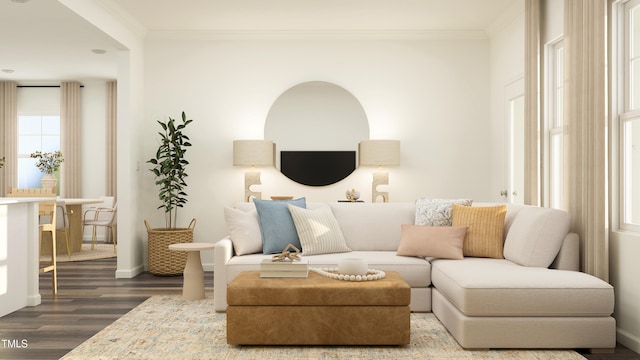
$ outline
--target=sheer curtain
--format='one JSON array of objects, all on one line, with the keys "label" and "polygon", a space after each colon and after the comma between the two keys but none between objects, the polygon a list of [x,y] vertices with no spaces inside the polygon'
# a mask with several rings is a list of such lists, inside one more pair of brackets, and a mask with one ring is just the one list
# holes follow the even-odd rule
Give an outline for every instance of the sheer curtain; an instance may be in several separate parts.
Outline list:
[{"label": "sheer curtain", "polygon": [[17,83],[12,81],[1,81],[0,86],[0,158],[5,157],[4,167],[0,171],[0,195],[5,197],[8,185],[16,186],[15,182],[17,171],[17,136],[18,132],[17,127]]},{"label": "sheer curtain", "polygon": [[117,81],[111,81],[107,82],[106,101],[106,184],[106,196],[113,196],[115,199],[117,195],[117,144],[116,140],[117,108]]},{"label": "sheer curtain", "polygon": [[607,281],[609,276],[608,265],[609,254],[608,250],[606,182],[607,171],[605,157],[607,153],[606,144],[606,29],[607,1],[565,0],[565,105],[565,122],[568,127],[568,134],[565,139],[565,187],[569,210],[572,215],[572,231],[579,234],[581,242],[582,270]]},{"label": "sheer curtain", "polygon": [[81,84],[78,82],[63,82],[60,87],[61,95],[61,148],[64,158],[61,177],[62,187],[60,192],[61,196],[70,198],[79,197],[81,188],[79,171],[80,167],[80,129],[81,107]]}]

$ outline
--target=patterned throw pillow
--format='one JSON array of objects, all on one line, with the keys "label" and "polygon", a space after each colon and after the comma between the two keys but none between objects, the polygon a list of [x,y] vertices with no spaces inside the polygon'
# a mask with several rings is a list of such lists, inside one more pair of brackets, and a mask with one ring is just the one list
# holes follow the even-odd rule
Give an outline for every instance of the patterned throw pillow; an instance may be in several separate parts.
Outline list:
[{"label": "patterned throw pillow", "polygon": [[298,207],[289,204],[288,207],[292,217],[301,243],[303,255],[311,255],[333,253],[350,252],[351,250],[346,244],[345,240],[338,223],[334,216],[332,211],[328,206],[324,206],[311,210]]},{"label": "patterned throw pillow", "polygon": [[463,247],[464,256],[477,257],[497,258],[501,259],[504,258],[503,253],[504,241],[503,237],[504,231],[504,221],[507,209],[506,205],[482,207],[476,206],[462,206],[455,204],[453,206],[453,217],[452,222],[453,226],[466,226],[468,227]]},{"label": "patterned throw pillow", "polygon": [[465,206],[469,206],[473,203],[471,199],[440,199],[418,198],[416,201],[415,225],[432,226],[452,226],[452,205],[456,204]]},{"label": "patterned throw pillow", "polygon": [[306,198],[300,198],[292,200],[265,200],[253,199],[257,211],[260,228],[262,236],[263,248],[263,254],[268,254],[279,253],[290,244],[300,248],[300,243],[293,220],[287,206],[289,204],[301,207],[306,208]]}]

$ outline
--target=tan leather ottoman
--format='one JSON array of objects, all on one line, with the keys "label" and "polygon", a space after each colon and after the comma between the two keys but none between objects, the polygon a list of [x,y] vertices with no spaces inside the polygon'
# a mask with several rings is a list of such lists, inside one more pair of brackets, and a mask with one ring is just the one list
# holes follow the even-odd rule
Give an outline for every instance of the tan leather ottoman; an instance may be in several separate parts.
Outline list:
[{"label": "tan leather ottoman", "polygon": [[386,272],[386,278],[377,281],[355,282],[334,280],[310,271],[308,278],[260,278],[260,271],[246,271],[239,274],[229,285],[227,291],[227,343],[235,345],[401,345],[409,344],[410,336],[410,288],[397,272]]}]

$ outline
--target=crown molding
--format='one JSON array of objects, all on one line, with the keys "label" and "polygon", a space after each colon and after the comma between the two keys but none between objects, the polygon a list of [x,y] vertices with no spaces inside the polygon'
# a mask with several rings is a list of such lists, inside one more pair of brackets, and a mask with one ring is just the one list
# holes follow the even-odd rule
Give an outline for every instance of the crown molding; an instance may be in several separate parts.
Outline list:
[{"label": "crown molding", "polygon": [[227,30],[173,30],[169,31],[153,30],[148,32],[147,39],[172,39],[233,40],[437,40],[445,39],[450,40],[465,39],[484,40],[489,38],[485,31],[456,31],[424,30]]},{"label": "crown molding", "polygon": [[523,16],[524,12],[524,1],[515,1],[492,23],[487,27],[486,32],[489,37],[493,37],[497,34],[515,21],[518,17]]}]

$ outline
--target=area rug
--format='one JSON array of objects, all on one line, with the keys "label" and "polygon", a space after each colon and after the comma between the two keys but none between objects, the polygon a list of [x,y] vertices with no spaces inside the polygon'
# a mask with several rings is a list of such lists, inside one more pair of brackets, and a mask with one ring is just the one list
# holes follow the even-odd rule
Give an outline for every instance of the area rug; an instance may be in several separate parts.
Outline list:
[{"label": "area rug", "polygon": [[[114,248],[113,244],[96,244],[93,250],[91,250],[91,244],[82,244],[82,249],[80,253],[72,253],[70,259],[66,253],[60,254],[57,255],[56,262],[60,263],[63,262],[83,261],[101,259],[107,258],[116,257],[116,252],[114,252]],[[50,261],[51,257],[50,255],[44,255],[40,257],[42,261]]]},{"label": "area rug", "polygon": [[262,360],[279,359],[435,359],[508,359],[531,360],[551,359],[556,360],[585,359],[574,351],[566,350],[537,350],[533,351],[515,350],[467,351],[461,348],[432,313],[411,313],[411,343],[406,346],[337,346],[333,347],[313,346],[233,346],[226,343],[225,314],[213,311],[213,298],[194,301],[185,301],[179,296],[153,296],[67,354],[61,359],[258,359]]}]

